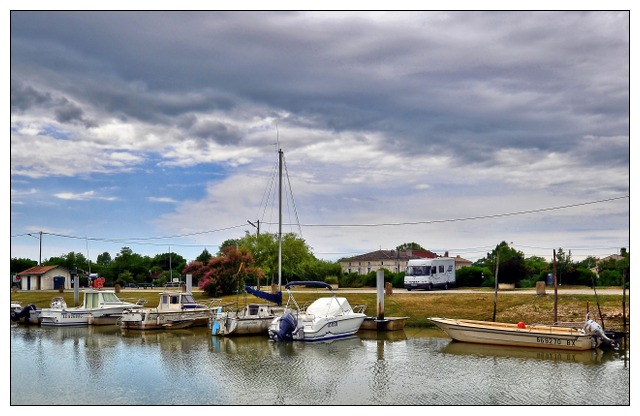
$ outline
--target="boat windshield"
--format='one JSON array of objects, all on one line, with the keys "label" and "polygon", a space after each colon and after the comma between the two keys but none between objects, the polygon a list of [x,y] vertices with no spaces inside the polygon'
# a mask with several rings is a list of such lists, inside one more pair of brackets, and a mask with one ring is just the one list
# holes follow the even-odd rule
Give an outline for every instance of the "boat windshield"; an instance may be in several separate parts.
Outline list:
[{"label": "boat windshield", "polygon": [[184,304],[195,303],[195,300],[193,296],[191,295],[183,294],[182,297],[182,303]]},{"label": "boat windshield", "polygon": [[430,266],[408,266],[406,270],[406,275],[415,276],[426,276],[430,275],[430,270],[431,270]]},{"label": "boat windshield", "polygon": [[117,303],[121,302],[119,298],[117,297],[115,293],[103,292],[102,295],[105,303]]}]

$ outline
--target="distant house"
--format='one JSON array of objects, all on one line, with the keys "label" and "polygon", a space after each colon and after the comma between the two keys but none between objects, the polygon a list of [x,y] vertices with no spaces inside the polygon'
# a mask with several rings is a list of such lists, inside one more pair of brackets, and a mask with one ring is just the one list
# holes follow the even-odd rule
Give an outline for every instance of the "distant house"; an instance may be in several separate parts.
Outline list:
[{"label": "distant house", "polygon": [[[379,250],[352,257],[340,259],[338,262],[340,265],[343,273],[356,273],[360,275],[376,272],[380,269],[385,269],[395,273],[404,272],[406,268],[408,260],[424,258],[436,258],[440,256],[429,250],[422,250],[408,249],[406,250]],[[469,266],[473,263],[456,255],[455,260],[456,270],[465,266]],[[447,251],[445,257],[449,256]]]},{"label": "distant house", "polygon": [[71,289],[71,274],[65,267],[59,266],[35,266],[17,274],[16,278],[19,282],[18,284],[21,290],[52,290],[57,289],[61,286],[65,289]]},{"label": "distant house", "polygon": [[455,269],[458,270],[463,267],[472,266],[473,262],[469,260],[462,258],[458,255],[455,258]]}]

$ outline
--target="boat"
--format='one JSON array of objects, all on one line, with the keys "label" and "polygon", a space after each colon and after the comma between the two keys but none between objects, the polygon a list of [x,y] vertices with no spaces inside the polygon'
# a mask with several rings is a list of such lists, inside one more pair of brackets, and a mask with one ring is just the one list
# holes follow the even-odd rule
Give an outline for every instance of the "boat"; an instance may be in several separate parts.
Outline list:
[{"label": "boat", "polygon": [[[284,285],[289,297],[283,315],[274,319],[271,324],[268,331],[270,338],[275,341],[323,341],[353,336],[357,333],[366,317],[363,311],[365,306],[357,306],[354,311],[346,298],[337,296],[330,285],[324,282],[316,281],[295,281]],[[291,289],[299,286],[329,290],[331,295],[318,298],[305,309],[301,308],[294,297]]]},{"label": "boat", "polygon": [[44,308],[39,311],[39,316],[40,324],[44,326],[75,326],[98,325],[111,325],[115,324],[125,310],[130,309],[143,308],[143,302],[136,303],[124,301],[119,299],[114,290],[105,290],[87,289],[83,291],[83,305],[76,307],[68,307],[63,297],[54,297],[51,302],[50,308]]},{"label": "boat", "polygon": [[223,306],[219,306],[213,318],[212,329],[212,334],[221,336],[238,335],[248,335],[267,334],[270,325],[274,318],[281,315],[284,311],[283,307],[264,304],[248,303],[243,308],[232,310],[223,310]]},{"label": "boat", "polygon": [[10,317],[11,321],[15,322],[19,324],[24,324],[26,325],[33,324],[40,325],[40,310],[38,310],[34,304],[30,304],[24,307],[22,307],[20,303],[15,302],[11,302],[11,308]]},{"label": "boat", "polygon": [[283,151],[279,148],[278,156],[279,198],[279,225],[278,240],[279,244],[278,261],[278,283],[276,293],[268,293],[245,285],[245,291],[255,296],[269,301],[278,306],[272,306],[268,304],[257,304],[253,303],[247,304],[241,309],[230,310],[224,310],[221,306],[213,318],[212,331],[212,336],[249,335],[254,335],[267,334],[272,321],[283,314],[284,310],[281,306],[282,302],[281,280],[282,274],[282,190],[283,168]]},{"label": "boat", "polygon": [[599,324],[588,318],[581,327],[575,326],[563,326],[540,324],[532,324],[528,325],[521,321],[516,324],[464,319],[456,319],[436,317],[431,317],[427,319],[434,323],[455,341],[483,344],[541,348],[563,350],[583,351],[610,346],[615,348],[616,342],[606,336]]},{"label": "boat", "polygon": [[214,303],[219,303],[220,299],[215,299],[208,305],[197,303],[191,292],[184,292],[177,290],[165,290],[159,294],[159,303],[157,307],[153,308],[134,308],[124,311],[118,322],[121,328],[127,330],[183,329],[193,327],[208,326],[215,311]]}]

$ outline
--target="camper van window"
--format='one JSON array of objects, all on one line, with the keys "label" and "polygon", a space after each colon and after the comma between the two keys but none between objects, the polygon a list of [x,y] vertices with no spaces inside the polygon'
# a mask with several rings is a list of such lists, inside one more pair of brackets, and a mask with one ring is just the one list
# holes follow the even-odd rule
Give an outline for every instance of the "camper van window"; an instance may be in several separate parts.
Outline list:
[{"label": "camper van window", "polygon": [[439,273],[444,273],[444,265],[440,265],[439,268]]}]

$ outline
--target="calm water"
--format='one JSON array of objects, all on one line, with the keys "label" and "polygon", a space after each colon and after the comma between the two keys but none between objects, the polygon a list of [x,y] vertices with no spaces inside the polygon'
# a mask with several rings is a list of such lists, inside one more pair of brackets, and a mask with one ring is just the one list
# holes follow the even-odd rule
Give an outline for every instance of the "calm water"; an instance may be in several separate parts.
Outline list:
[{"label": "calm water", "polygon": [[186,330],[123,332],[117,327],[51,328],[11,326],[11,405],[377,405],[630,405],[630,366],[628,353],[592,351],[582,353],[481,346],[452,342],[439,330],[408,330],[388,333],[360,332],[357,337],[326,343],[275,343],[262,336],[235,338],[212,338],[207,328]]}]

